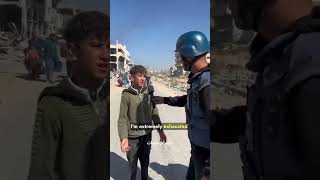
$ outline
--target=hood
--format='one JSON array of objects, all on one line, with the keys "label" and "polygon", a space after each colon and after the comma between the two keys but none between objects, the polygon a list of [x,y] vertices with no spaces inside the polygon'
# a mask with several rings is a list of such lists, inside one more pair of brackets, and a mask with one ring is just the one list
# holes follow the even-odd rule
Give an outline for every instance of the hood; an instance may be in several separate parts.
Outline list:
[{"label": "hood", "polygon": [[43,97],[48,96],[55,96],[59,97],[73,101],[87,103],[89,103],[96,100],[97,99],[102,99],[107,97],[109,93],[108,82],[107,84],[106,79],[96,92],[91,92],[76,85],[69,78],[65,78],[61,83],[56,86],[46,87],[40,95],[39,100],[40,101]]},{"label": "hood", "polygon": [[273,55],[278,52],[281,53],[285,47],[296,39],[298,35],[303,33],[320,32],[320,7],[315,7],[310,15],[303,17],[299,19],[285,31],[282,34],[271,41],[270,42],[266,40],[258,33],[252,42],[250,47],[251,59],[247,64],[247,68],[252,71],[256,72],[260,72],[275,59],[273,58],[264,58],[272,54]]}]

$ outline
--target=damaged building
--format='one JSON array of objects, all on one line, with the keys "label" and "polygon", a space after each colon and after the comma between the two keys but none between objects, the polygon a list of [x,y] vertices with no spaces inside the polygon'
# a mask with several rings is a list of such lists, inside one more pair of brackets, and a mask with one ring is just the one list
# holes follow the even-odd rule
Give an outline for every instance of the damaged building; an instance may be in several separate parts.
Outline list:
[{"label": "damaged building", "polygon": [[251,31],[243,31],[237,28],[232,17],[226,1],[224,0],[215,0],[214,3],[211,8],[211,11],[213,15],[213,20],[212,18],[211,22],[213,25],[213,36],[212,34],[213,41],[213,45],[212,43],[213,48],[217,50],[219,49],[230,48],[234,46],[245,46],[249,45],[249,44],[254,37],[255,33]]},{"label": "damaged building", "polygon": [[[227,1],[223,0],[214,0],[214,3],[211,3],[211,14],[213,14],[213,18],[211,20],[211,24],[213,29],[212,32],[213,43],[212,45],[214,50],[219,50],[227,48],[231,48],[235,46],[248,46],[254,37],[255,36],[255,32],[249,31],[243,31],[237,28],[231,15],[231,13],[228,7]],[[320,4],[320,0],[313,0],[314,5],[319,6]]]},{"label": "damaged building", "polygon": [[134,65],[133,61],[131,60],[130,53],[125,45],[118,43],[118,41],[116,41],[116,44],[110,44],[110,63],[111,67],[110,70],[120,72],[128,72]]},{"label": "damaged building", "polygon": [[0,31],[5,32],[11,32],[16,34],[25,39],[31,37],[33,31],[40,35],[46,36],[52,33],[56,33],[60,31],[63,25],[64,13],[63,15],[64,9],[61,10],[58,8],[63,1],[64,0],[0,0]]}]

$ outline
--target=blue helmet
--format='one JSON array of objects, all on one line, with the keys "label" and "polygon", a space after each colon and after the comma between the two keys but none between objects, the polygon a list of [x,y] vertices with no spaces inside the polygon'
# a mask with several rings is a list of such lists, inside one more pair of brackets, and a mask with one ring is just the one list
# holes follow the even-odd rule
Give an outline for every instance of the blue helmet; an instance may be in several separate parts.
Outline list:
[{"label": "blue helmet", "polygon": [[185,33],[178,38],[176,45],[176,52],[177,52],[184,57],[193,57],[201,55],[210,51],[210,45],[208,40],[205,35],[201,32],[197,31],[191,31],[186,33]]}]

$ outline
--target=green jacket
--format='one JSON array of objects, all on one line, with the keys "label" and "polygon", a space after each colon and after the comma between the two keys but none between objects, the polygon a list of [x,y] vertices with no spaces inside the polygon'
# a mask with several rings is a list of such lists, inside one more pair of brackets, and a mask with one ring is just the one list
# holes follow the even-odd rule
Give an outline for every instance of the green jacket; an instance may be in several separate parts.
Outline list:
[{"label": "green jacket", "polygon": [[131,124],[152,124],[157,125],[161,123],[157,108],[151,103],[151,94],[146,86],[140,92],[132,87],[127,88],[122,93],[118,123],[118,131],[121,142],[122,139],[130,137],[132,138],[142,136],[152,132],[152,129],[141,129],[139,130],[131,128]]},{"label": "green jacket", "polygon": [[108,150],[109,138],[106,131],[108,127],[107,119],[109,112],[108,97],[109,83],[104,83],[94,97],[90,96],[89,92],[75,85],[70,79],[62,81],[58,86],[48,87],[43,91],[39,98],[33,136],[31,162],[29,172],[28,180],[86,180],[107,179]]}]

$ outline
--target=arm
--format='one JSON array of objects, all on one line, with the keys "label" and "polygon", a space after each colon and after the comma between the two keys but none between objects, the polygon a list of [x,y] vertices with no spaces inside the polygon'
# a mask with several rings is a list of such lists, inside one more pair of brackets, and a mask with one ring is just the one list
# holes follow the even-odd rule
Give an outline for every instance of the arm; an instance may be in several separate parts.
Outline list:
[{"label": "arm", "polygon": [[57,113],[57,109],[52,108],[53,103],[58,104],[53,100],[55,99],[43,98],[38,105],[35,123],[34,124],[34,130],[33,135],[32,146],[31,161],[29,171],[28,180],[49,180],[60,179],[56,170],[56,155],[59,148],[59,142],[61,134],[61,127],[59,113]]},{"label": "arm", "polygon": [[320,143],[320,131],[319,133],[320,125],[320,113],[319,109],[320,105],[320,77],[316,78],[313,78],[306,81],[292,90],[288,97],[288,110],[289,116],[288,121],[289,131],[292,138],[293,146],[293,151],[303,162],[303,168],[305,179],[313,179],[320,176],[319,167],[320,169]]},{"label": "arm", "polygon": [[182,95],[184,96],[167,97],[164,97],[164,103],[169,105],[172,106],[176,106],[181,107],[185,106],[185,105],[187,102],[187,95]]},{"label": "arm", "polygon": [[237,106],[227,110],[211,110],[210,113],[210,118],[212,123],[211,126],[210,137],[211,141],[219,143],[237,143],[239,139],[239,136],[243,134],[245,130],[246,116],[246,107],[244,106]]},{"label": "arm", "polygon": [[167,97],[155,96],[153,96],[153,100],[155,104],[166,104],[171,106],[184,107],[187,102],[187,95],[182,95],[184,96]]},{"label": "arm", "polygon": [[120,109],[118,121],[118,132],[120,140],[121,142],[124,139],[128,138],[128,120],[129,122],[128,113],[128,108],[129,104],[128,101],[128,97],[124,94],[126,93],[122,93],[121,101],[120,105]]}]

